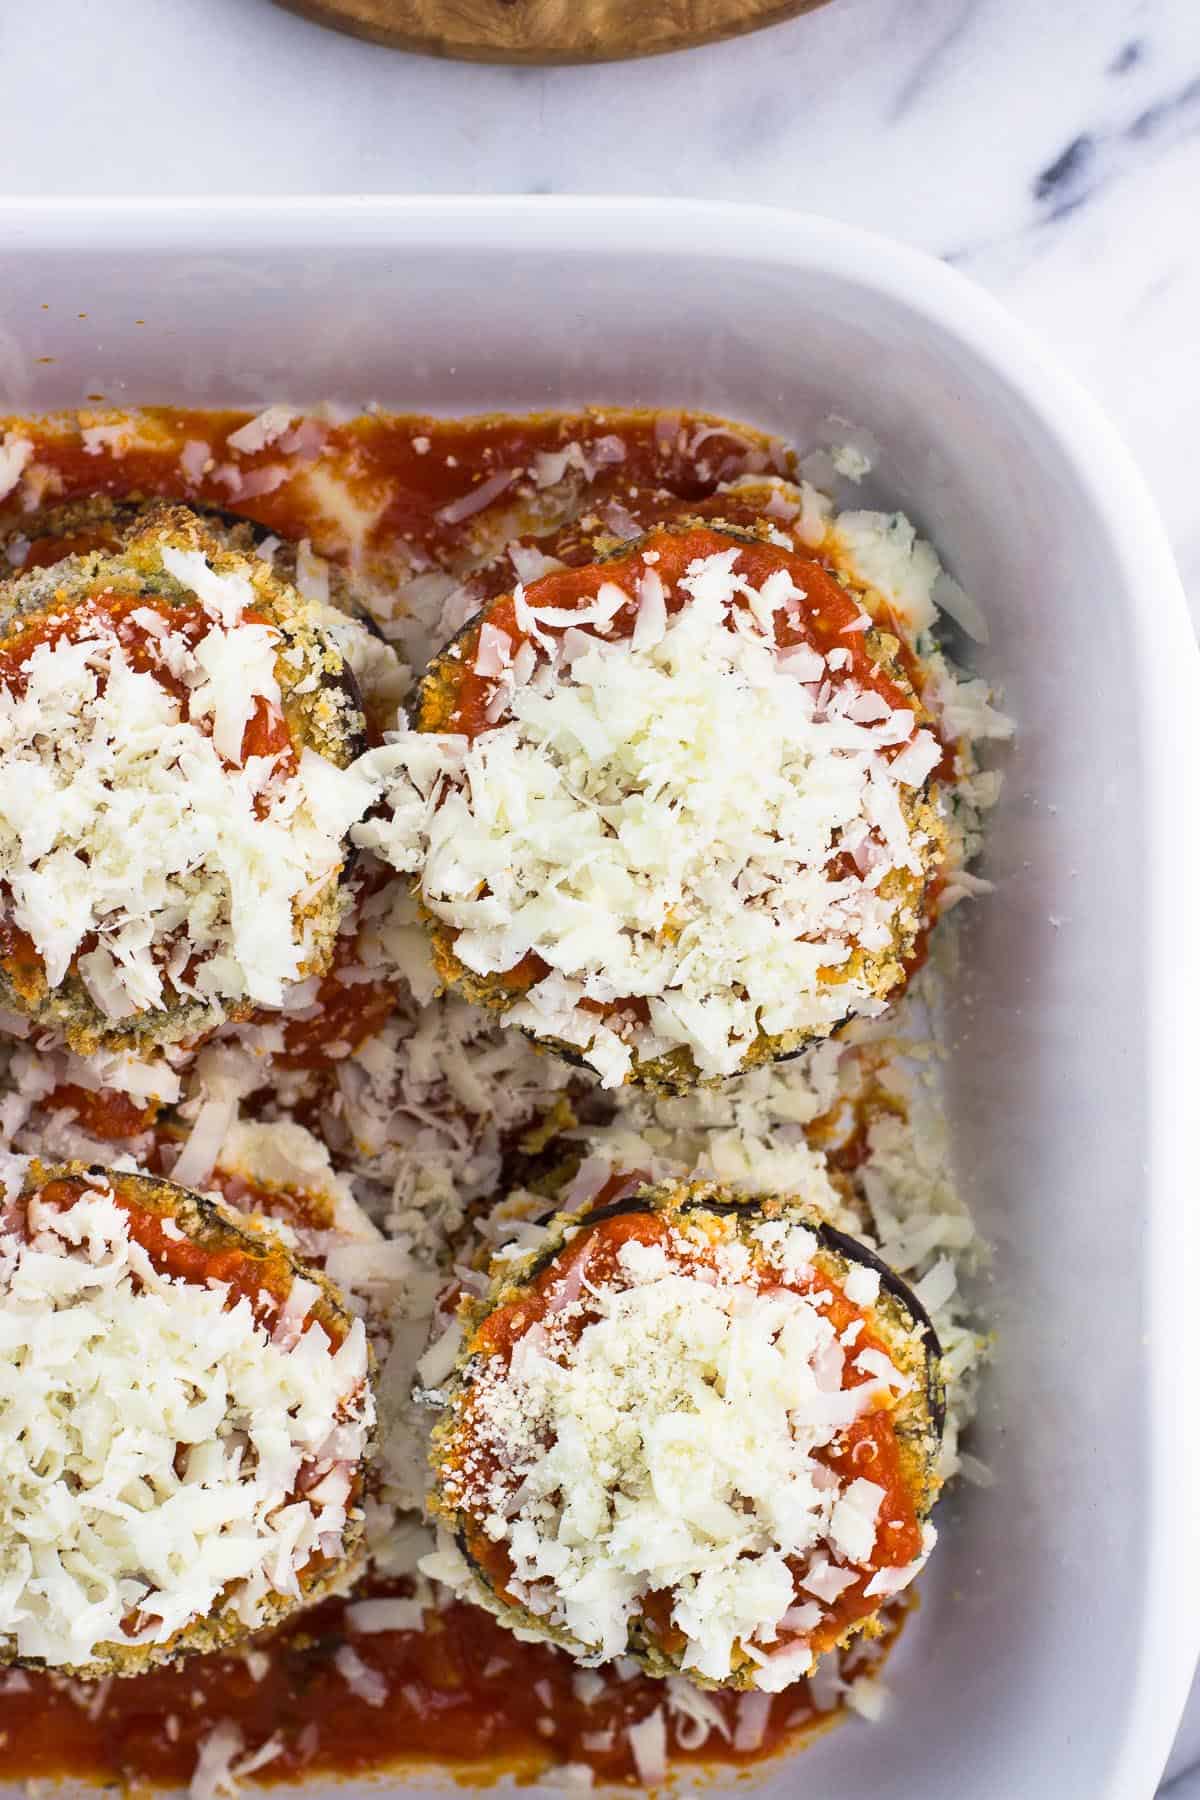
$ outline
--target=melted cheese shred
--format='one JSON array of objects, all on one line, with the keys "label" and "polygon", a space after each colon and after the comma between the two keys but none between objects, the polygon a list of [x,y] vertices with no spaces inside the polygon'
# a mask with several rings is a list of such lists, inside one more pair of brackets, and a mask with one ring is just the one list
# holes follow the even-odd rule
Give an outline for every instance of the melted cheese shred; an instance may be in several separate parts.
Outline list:
[{"label": "melted cheese shred", "polygon": [[243,733],[260,700],[278,709],[277,629],[240,617],[250,584],[209,570],[203,558],[168,550],[214,622],[194,646],[151,606],[138,613],[158,665],[187,690],[183,702],[151,671],[134,668],[109,615],[97,608],[83,614],[70,635],[37,643],[19,665],[19,679],[0,687],[0,881],[9,890],[9,918],[29,936],[44,964],[50,989],[58,987],[74,963],[94,1004],[114,1022],[167,1005],[166,979],[175,993],[199,1000],[279,1006],[311,954],[311,902],[341,869],[344,836],[372,795],[361,779],[306,748],[294,773],[283,772],[274,757],[242,756]]},{"label": "melted cheese shred", "polygon": [[[746,1659],[755,1664],[754,1685],[774,1692],[805,1674],[815,1661],[806,1641],[825,1616],[824,1604],[871,1566],[883,1488],[861,1477],[843,1481],[820,1457],[859,1416],[893,1401],[911,1384],[881,1353],[864,1382],[842,1385],[854,1357],[814,1298],[782,1283],[807,1273],[817,1240],[802,1226],[771,1223],[717,1245],[675,1229],[664,1242],[623,1242],[612,1274],[589,1271],[587,1249],[550,1291],[548,1314],[517,1339],[512,1355],[481,1353],[435,1454],[438,1501],[465,1512],[507,1553],[513,1573],[506,1590],[554,1636],[565,1634],[581,1654],[602,1660],[623,1654],[646,1594],[669,1591],[672,1624],[686,1636],[683,1672],[719,1683]],[[425,1570],[480,1598],[467,1564],[447,1537]],[[922,1558],[902,1570],[888,1570],[890,1593],[910,1582],[936,1538],[927,1526]],[[760,1286],[762,1263],[779,1271],[780,1285]]]},{"label": "melted cheese shred", "polygon": [[[668,615],[662,580],[649,562],[633,596],[610,582],[579,613],[531,607],[517,590],[517,613],[546,651],[541,661],[488,640],[485,670],[494,676],[493,726],[474,736],[402,733],[374,756],[375,769],[391,776],[391,819],[361,827],[357,839],[419,877],[421,898],[435,919],[454,930],[454,955],[474,977],[511,970],[532,951],[549,969],[506,1015],[509,1022],[576,1046],[609,1086],[622,1084],[634,1065],[685,1048],[704,1077],[737,1072],[761,1034],[824,1033],[848,1013],[878,1014],[885,1003],[857,953],[888,959],[900,933],[916,931],[921,882],[935,852],[906,802],[925,782],[941,754],[933,734],[844,673],[845,654],[776,644],[776,619],[805,599],[784,569],[754,588],[738,572],[737,548],[695,560],[680,581],[688,602]],[[634,599],[639,610],[632,638],[607,641],[612,617]],[[644,1017],[619,1010],[628,999],[644,1002]]]},{"label": "melted cheese shred", "polygon": [[316,1557],[341,1558],[354,1477],[373,1419],[364,1328],[357,1320],[335,1352],[319,1323],[293,1317],[274,1342],[243,1295],[231,1306],[228,1288],[214,1281],[205,1287],[161,1274],[129,1232],[127,1215],[102,1185],[61,1211],[31,1197],[25,1232],[9,1221],[0,1243],[0,1634],[10,1655],[43,1659],[50,1666],[85,1667],[99,1651],[163,1645],[218,1608],[249,1629],[269,1621],[280,1600],[300,1599],[299,1573]]}]

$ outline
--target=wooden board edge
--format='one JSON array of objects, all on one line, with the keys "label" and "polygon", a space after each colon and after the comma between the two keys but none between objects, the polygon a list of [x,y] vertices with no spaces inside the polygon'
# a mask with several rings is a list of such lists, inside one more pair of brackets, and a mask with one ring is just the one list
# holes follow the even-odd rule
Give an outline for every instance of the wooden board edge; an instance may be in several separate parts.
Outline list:
[{"label": "wooden board edge", "polygon": [[276,4],[313,23],[389,49],[447,60],[526,66],[579,66],[648,58],[726,41],[777,25],[829,4],[831,0],[774,0],[755,6],[751,16],[718,22],[710,31],[623,48],[554,45],[527,49],[519,46],[491,45],[466,39],[460,41],[423,33],[411,33],[375,22],[361,10],[364,4],[374,10],[378,0],[276,0]]}]

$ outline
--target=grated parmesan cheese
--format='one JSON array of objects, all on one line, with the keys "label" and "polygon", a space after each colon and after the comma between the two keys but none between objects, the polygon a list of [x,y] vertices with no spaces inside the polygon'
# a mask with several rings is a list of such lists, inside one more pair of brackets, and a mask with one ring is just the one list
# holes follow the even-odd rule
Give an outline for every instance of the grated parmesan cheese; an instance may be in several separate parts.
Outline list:
[{"label": "grated parmesan cheese", "polygon": [[367,1635],[395,1631],[410,1632],[421,1631],[424,1609],[416,1599],[394,1598],[375,1598],[356,1601],[346,1609],[345,1617],[349,1627],[354,1633]]},{"label": "grated parmesan cheese", "polygon": [[273,404],[226,437],[226,444],[233,450],[248,454],[256,453],[274,442],[285,434],[300,415],[285,406]]},{"label": "grated parmesan cheese", "polygon": [[18,485],[25,469],[33,457],[34,447],[30,441],[11,431],[6,431],[0,441],[0,500],[7,499]]},{"label": "grated parmesan cheese", "polygon": [[667,1771],[666,1754],[667,1745],[665,1713],[663,1707],[658,1707],[644,1718],[626,1728],[639,1782],[646,1787],[658,1785],[665,1780]]},{"label": "grated parmesan cheese", "polygon": [[[864,1478],[838,1478],[821,1456],[858,1417],[887,1401],[888,1381],[877,1376],[843,1388],[845,1360],[829,1318],[809,1294],[787,1286],[762,1287],[750,1278],[751,1255],[735,1233],[719,1240],[675,1226],[665,1240],[622,1242],[611,1275],[589,1272],[590,1247],[544,1290],[548,1309],[505,1356],[481,1354],[470,1365],[463,1440],[452,1409],[435,1439],[438,1505],[464,1510],[507,1555],[511,1587],[551,1637],[562,1633],[578,1653],[606,1659],[621,1654],[646,1592],[669,1592],[671,1621],[687,1638],[682,1669],[708,1681],[725,1681],[743,1653],[758,1663],[754,1685],[772,1692],[805,1675],[814,1660],[807,1640],[826,1615],[815,1599],[796,1605],[797,1563],[822,1581],[833,1555],[860,1571],[872,1569],[882,1489]],[[751,1234],[769,1267],[806,1274],[817,1240],[799,1223],[758,1224]],[[452,1576],[448,1544],[422,1566],[429,1575]],[[917,1572],[884,1567],[893,1593]],[[781,1628],[790,1636],[785,1649],[773,1654]]]},{"label": "grated parmesan cheese", "polygon": [[388,1682],[383,1675],[366,1664],[355,1649],[347,1644],[340,1647],[335,1653],[334,1664],[353,1693],[371,1706],[380,1707],[386,1704],[389,1692]]},{"label": "grated parmesan cheese", "polygon": [[233,1765],[244,1747],[244,1738],[240,1729],[231,1721],[226,1720],[215,1726],[200,1745],[197,1762],[189,1787],[189,1800],[219,1800],[223,1796],[231,1796],[237,1793],[237,1783],[233,1773]]}]

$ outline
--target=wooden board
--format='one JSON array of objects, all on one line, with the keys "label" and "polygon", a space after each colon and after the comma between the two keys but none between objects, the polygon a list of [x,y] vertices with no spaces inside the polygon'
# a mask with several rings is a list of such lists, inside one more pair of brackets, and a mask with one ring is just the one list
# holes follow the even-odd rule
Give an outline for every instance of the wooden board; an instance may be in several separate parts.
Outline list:
[{"label": "wooden board", "polygon": [[687,48],[748,32],[817,8],[829,0],[281,0],[281,4],[315,21],[389,46],[452,58],[507,63],[579,63],[625,59]]}]

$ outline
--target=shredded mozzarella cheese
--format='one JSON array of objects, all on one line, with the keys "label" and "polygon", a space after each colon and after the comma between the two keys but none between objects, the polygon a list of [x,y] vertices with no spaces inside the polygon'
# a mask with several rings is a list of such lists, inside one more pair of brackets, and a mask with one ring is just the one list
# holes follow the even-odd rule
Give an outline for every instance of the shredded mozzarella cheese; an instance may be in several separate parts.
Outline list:
[{"label": "shredded mozzarella cheese", "polygon": [[[100,1647],[161,1645],[220,1606],[250,1628],[263,1621],[266,1603],[300,1595],[299,1574],[313,1557],[339,1547],[347,1524],[352,1472],[361,1456],[373,1415],[363,1326],[356,1321],[336,1352],[316,1320],[299,1329],[287,1350],[274,1342],[243,1296],[230,1306],[228,1287],[164,1277],[130,1233],[127,1215],[102,1183],[62,1210],[31,1198],[27,1233],[7,1228],[0,1247],[0,1635],[16,1653],[57,1665],[86,1665]],[[296,1483],[306,1468],[323,1477],[300,1498]],[[325,1451],[337,1430],[335,1456]]]},{"label": "shredded mozzarella cheese", "polygon": [[[737,572],[737,549],[696,560],[681,581],[689,602],[668,618],[656,570],[642,577],[634,638],[608,642],[603,633],[631,596],[610,581],[584,609],[520,607],[548,653],[521,684],[482,637],[477,669],[495,671],[508,716],[473,738],[404,733],[367,761],[391,786],[392,819],[361,826],[355,836],[403,869],[419,871],[422,899],[454,933],[454,955],[476,977],[510,970],[532,951],[550,969],[507,1014],[512,1023],[577,1046],[610,1086],[628,1076],[634,1052],[648,1060],[684,1046],[705,1076],[737,1071],[760,1034],[824,1033],[848,1013],[876,1014],[884,1004],[854,954],[888,958],[902,929],[912,931],[931,840],[911,823],[904,796],[924,784],[939,754],[933,734],[914,731],[914,713],[830,671],[816,650],[778,652],[773,622],[780,608],[800,598],[783,569],[754,590]],[[645,1003],[646,1021],[618,1009],[630,999]]]},{"label": "shredded mozzarella cheese", "polygon": [[[277,1007],[312,951],[312,924],[301,908],[341,867],[343,834],[373,797],[373,786],[306,749],[298,774],[282,774],[273,759],[242,755],[243,733],[259,700],[278,707],[274,629],[237,619],[239,596],[216,586],[230,579],[188,565],[184,572],[236,622],[212,626],[194,648],[170,629],[151,640],[164,668],[189,688],[185,704],[150,671],[135,668],[108,616],[96,610],[75,637],[37,643],[22,663],[19,682],[0,686],[0,877],[10,893],[10,917],[33,941],[53,990],[75,963],[92,999],[109,1019],[118,1020],[167,1004],[166,977],[175,993],[203,1002],[248,1000]],[[182,563],[192,553],[166,551]]]},{"label": "shredded mozzarella cheese", "polygon": [[[829,1557],[841,1556],[859,1572],[873,1567],[878,1509],[884,1490],[860,1477],[844,1482],[821,1456],[858,1417],[886,1401],[886,1384],[874,1379],[844,1387],[845,1360],[831,1322],[814,1297],[786,1286],[758,1286],[748,1247],[734,1236],[712,1252],[707,1240],[675,1233],[665,1242],[624,1241],[611,1274],[590,1273],[585,1251],[547,1291],[548,1311],[515,1342],[510,1358],[493,1354],[470,1379],[470,1449],[439,1453],[440,1490],[504,1547],[513,1571],[509,1587],[533,1613],[597,1658],[619,1656],[646,1593],[669,1590],[672,1623],[687,1636],[682,1669],[717,1682],[727,1678],[741,1650],[759,1664],[754,1684],[772,1691],[805,1674],[813,1659],[806,1640],[824,1616],[824,1606],[797,1594],[796,1563],[814,1574],[806,1594],[837,1596]],[[816,1241],[801,1225],[757,1226],[758,1256],[781,1271],[806,1272]],[[887,1592],[898,1591],[916,1570],[889,1570]],[[446,1579],[446,1550],[422,1567]],[[780,1662],[771,1653],[781,1628],[790,1634]]]}]

